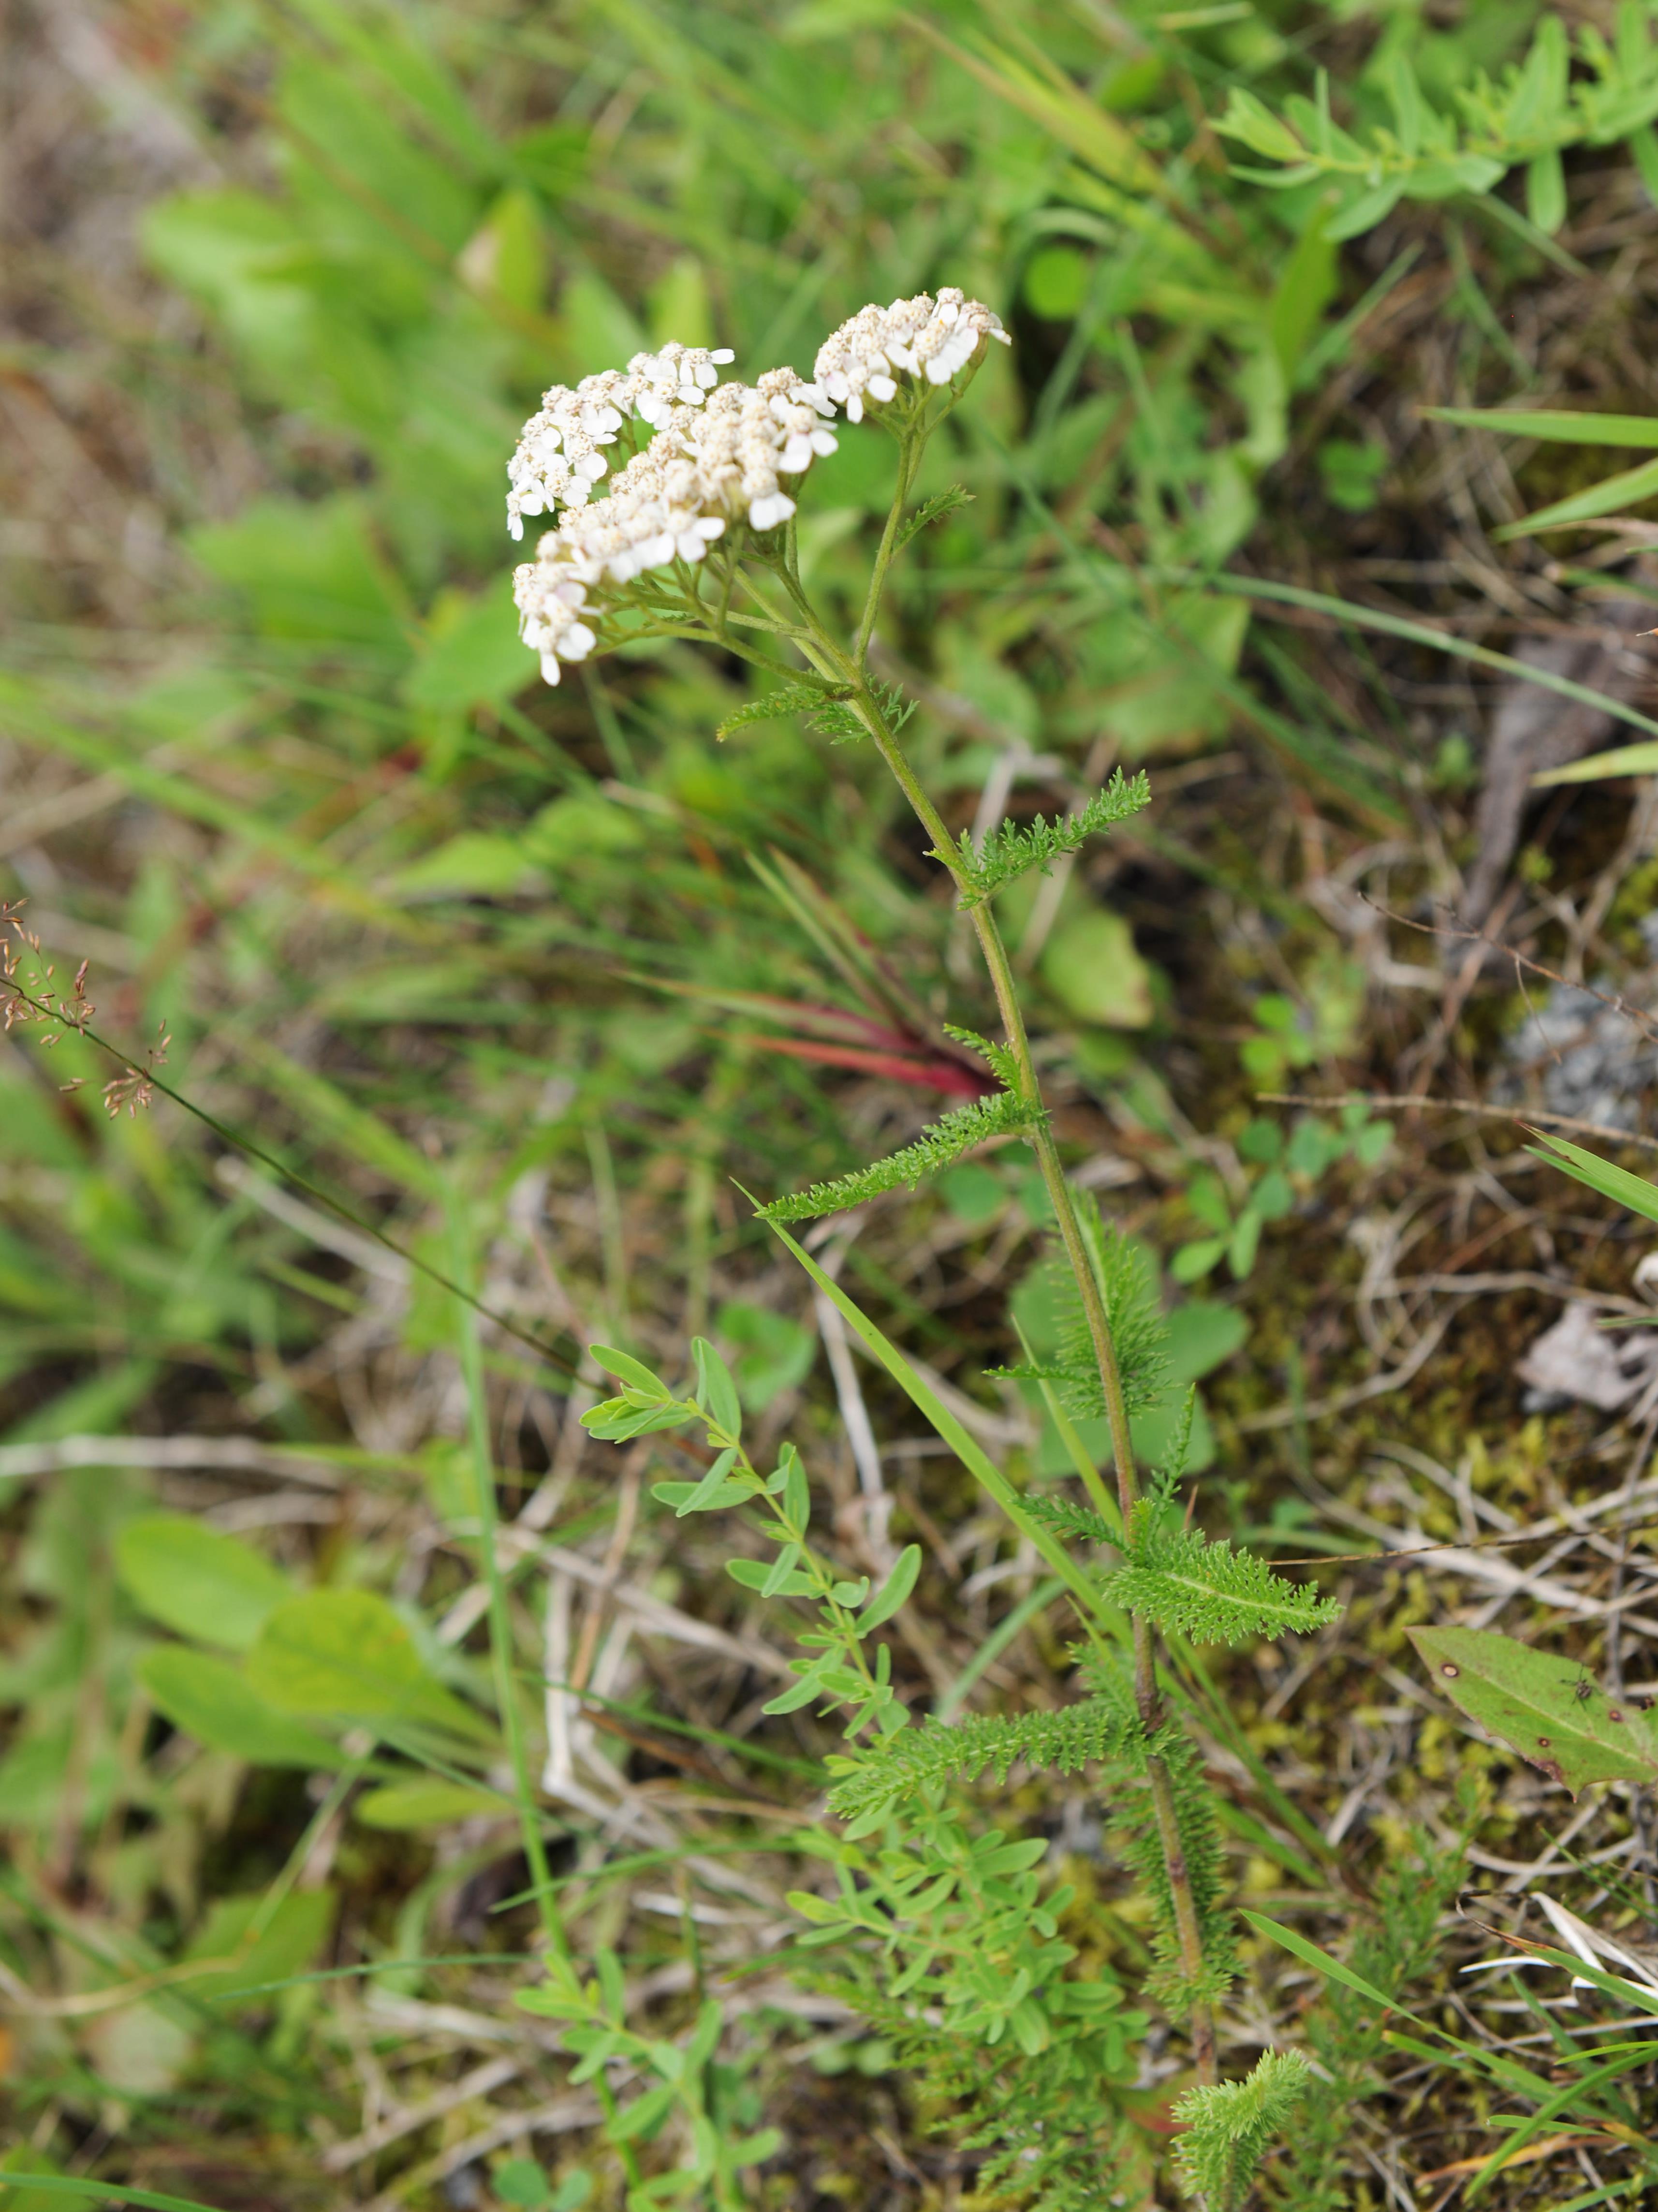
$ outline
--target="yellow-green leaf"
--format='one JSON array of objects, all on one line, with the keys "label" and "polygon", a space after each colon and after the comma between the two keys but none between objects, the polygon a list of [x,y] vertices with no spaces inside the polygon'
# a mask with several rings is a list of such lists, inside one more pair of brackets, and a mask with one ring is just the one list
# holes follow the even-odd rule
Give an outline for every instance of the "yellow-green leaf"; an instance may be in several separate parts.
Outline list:
[{"label": "yellow-green leaf", "polygon": [[1588,1784],[1614,1779],[1658,1781],[1658,1732],[1639,1706],[1606,1693],[1582,1667],[1494,1632],[1457,1628],[1417,1628],[1407,1632],[1436,1685],[1466,1713],[1575,1796]]}]

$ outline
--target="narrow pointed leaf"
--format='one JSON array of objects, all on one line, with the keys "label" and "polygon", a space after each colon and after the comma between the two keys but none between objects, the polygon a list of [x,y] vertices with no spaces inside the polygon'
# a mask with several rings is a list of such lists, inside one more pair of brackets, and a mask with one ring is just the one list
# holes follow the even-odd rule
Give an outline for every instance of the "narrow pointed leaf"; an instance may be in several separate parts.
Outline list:
[{"label": "narrow pointed leaf", "polygon": [[861,1634],[890,1620],[908,1598],[916,1584],[922,1557],[920,1545],[911,1544],[902,1551],[883,1585],[855,1624]]},{"label": "narrow pointed leaf", "polygon": [[1295,1930],[1245,1910],[1240,1915],[1259,1934],[1271,1939],[1325,1976],[1346,1986],[1384,2009],[1402,2012],[1408,2017],[1415,2016],[1376,1986]]}]

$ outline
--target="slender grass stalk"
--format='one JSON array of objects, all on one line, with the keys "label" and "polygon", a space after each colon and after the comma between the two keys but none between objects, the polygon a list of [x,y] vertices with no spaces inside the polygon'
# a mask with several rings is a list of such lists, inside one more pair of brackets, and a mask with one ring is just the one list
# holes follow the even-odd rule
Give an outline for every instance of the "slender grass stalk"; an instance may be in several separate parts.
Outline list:
[{"label": "slender grass stalk", "polygon": [[[525,1853],[545,1943],[562,1960],[568,1961],[571,1950],[553,1891],[515,1684],[512,1629],[507,1589],[497,1554],[497,1508],[482,1352],[471,1306],[457,1298],[455,1307],[458,1352],[467,1400],[468,1432],[478,1527],[479,1566],[488,1589],[490,1650],[498,1708],[513,1778]],[[471,1273],[471,1256],[458,1195],[452,1194],[449,1206],[451,1270],[460,1282]]]}]

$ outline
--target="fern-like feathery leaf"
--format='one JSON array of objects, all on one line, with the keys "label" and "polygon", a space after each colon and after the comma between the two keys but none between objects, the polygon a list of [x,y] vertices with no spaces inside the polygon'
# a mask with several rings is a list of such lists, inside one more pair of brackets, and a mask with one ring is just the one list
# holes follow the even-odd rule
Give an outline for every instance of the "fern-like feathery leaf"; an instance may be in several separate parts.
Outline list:
[{"label": "fern-like feathery leaf", "polygon": [[[1127,1668],[1121,1661],[1090,1653],[1084,1661],[1082,1673],[1094,1692],[1125,1717],[1119,1746],[1108,1760],[1108,1828],[1118,1849],[1144,1884],[1153,1907],[1152,1948],[1156,1965],[1145,1984],[1147,1993],[1176,2011],[1222,2001],[1236,1970],[1233,1922],[1224,1903],[1226,1874],[1213,1790],[1196,1746],[1177,1723],[1169,1720],[1149,1736],[1140,1722]],[[1177,1911],[1158,1822],[1148,1801],[1147,1781],[1154,1758],[1163,1769],[1199,1932],[1204,1964],[1200,1976],[1187,1978]]]},{"label": "fern-like feathery leaf", "polygon": [[720,742],[742,728],[799,712],[816,716],[846,697],[845,687],[829,687],[814,683],[796,683],[776,689],[745,703],[720,722],[714,733]]},{"label": "fern-like feathery leaf", "polygon": [[924,1176],[939,1170],[993,1136],[1023,1133],[1030,1127],[1035,1109],[1025,1100],[1006,1091],[953,1109],[925,1129],[914,1142],[871,1166],[775,1201],[758,1211],[762,1220],[784,1224],[847,1208],[901,1187],[914,1188]]},{"label": "fern-like feathery leaf", "polygon": [[1310,1632],[1340,1616],[1339,1602],[1321,1597],[1315,1587],[1291,1583],[1250,1552],[1234,1552],[1229,1540],[1211,1541],[1199,1529],[1164,1529],[1155,1501],[1143,1500],[1135,1510],[1129,1559],[1109,1577],[1109,1594],[1116,1602],[1150,1619],[1161,1631],[1178,1632],[1198,1643],[1239,1644],[1255,1638]]},{"label": "fern-like feathery leaf", "polygon": [[907,520],[899,532],[893,549],[895,557],[905,549],[921,531],[944,520],[973,501],[975,496],[958,483],[927,499]]},{"label": "fern-like feathery leaf", "polygon": [[1104,788],[1095,793],[1078,811],[1049,823],[1040,816],[1026,824],[1005,820],[975,848],[969,831],[963,831],[956,848],[932,856],[960,868],[969,880],[960,902],[965,909],[981,905],[1009,882],[1035,866],[1048,872],[1058,859],[1077,852],[1090,836],[1109,830],[1150,803],[1150,781],[1143,771],[1127,779],[1120,769]]},{"label": "fern-like feathery leaf", "polygon": [[1203,2196],[1210,2212],[1239,2212],[1262,2152],[1291,2118],[1310,2078],[1310,2066],[1300,2051],[1265,2052],[1249,2075],[1242,2081],[1189,2089],[1175,2104],[1173,2115],[1186,2124],[1175,2152],[1182,2181],[1191,2192]]},{"label": "fern-like feathery leaf", "polygon": [[988,1768],[999,1784],[1016,1763],[1072,1773],[1088,1763],[1121,1753],[1137,1724],[1133,1708],[1113,1686],[1112,1691],[1055,1711],[1041,1711],[1012,1717],[976,1716],[951,1726],[932,1723],[920,1729],[903,1730],[872,1746],[855,1758],[831,1754],[826,1763],[835,1778],[829,1795],[829,1808],[841,1818],[854,1819],[872,1810],[914,1797],[924,1789],[950,1781],[972,1781]]},{"label": "fern-like feathery leaf", "polygon": [[1016,1090],[1019,1087],[1020,1072],[1017,1057],[1007,1047],[997,1044],[974,1031],[946,1024],[944,1033],[952,1040],[981,1055],[1005,1089]]},{"label": "fern-like feathery leaf", "polygon": [[1089,1543],[1115,1545],[1120,1535],[1098,1513],[1072,1500],[1026,1493],[1022,1503],[1028,1516],[1060,1534]]},{"label": "fern-like feathery leaf", "polygon": [[[1168,1383],[1167,1332],[1148,1255],[1140,1245],[1101,1219],[1096,1206],[1078,1208],[1078,1223],[1090,1249],[1115,1347],[1125,1401],[1131,1416],[1156,1403]],[[1052,1382],[1066,1412],[1077,1419],[1104,1418],[1108,1408],[1084,1309],[1069,1267],[1056,1257],[1049,1270],[1060,1321],[1060,1346],[1054,1358],[1017,1367],[988,1370],[996,1376]]]}]

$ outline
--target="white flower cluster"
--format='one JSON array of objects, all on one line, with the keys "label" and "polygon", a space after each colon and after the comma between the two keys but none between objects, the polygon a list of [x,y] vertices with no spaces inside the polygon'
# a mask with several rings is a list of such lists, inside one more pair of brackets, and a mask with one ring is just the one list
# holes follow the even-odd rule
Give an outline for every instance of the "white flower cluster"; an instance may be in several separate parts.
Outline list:
[{"label": "white flower cluster", "polygon": [[556,386],[544,394],[542,407],[525,425],[509,469],[508,528],[514,539],[523,537],[523,516],[552,513],[560,506],[581,506],[609,465],[600,448],[613,444],[626,417],[635,413],[655,428],[667,421],[675,407],[697,407],[719,383],[718,368],[735,358],[730,349],[708,349],[668,343],[657,353],[635,355],[624,372],[609,371],[585,378],[574,389]]},{"label": "white flower cluster", "polygon": [[865,397],[881,404],[896,397],[895,368],[937,386],[946,383],[971,360],[986,337],[1011,344],[999,316],[983,303],[967,300],[960,289],[946,287],[936,297],[924,293],[885,307],[866,306],[836,331],[820,349],[814,365],[815,381],[829,398],[844,406],[849,421],[861,421]]},{"label": "white flower cluster", "polygon": [[[699,561],[732,521],[769,531],[795,514],[795,500],[780,479],[797,478],[837,443],[824,424],[841,404],[851,422],[862,420],[865,398],[882,404],[896,396],[896,370],[939,386],[969,363],[987,337],[1010,343],[994,311],[950,288],[860,311],[819,349],[813,383],[786,368],[766,372],[755,386],[720,382],[717,372],[732,353],[670,345],[568,388],[555,387],[525,428],[509,468],[508,529],[520,538],[524,516],[565,511],[540,540],[536,558],[513,572],[523,641],[539,653],[545,681],[557,684],[562,664],[583,660],[598,641],[587,620],[589,592],[605,584],[625,586],[647,571]],[[604,453],[630,413],[650,423],[656,434],[615,477],[604,498],[591,499],[609,466]]]},{"label": "white flower cluster", "polygon": [[584,619],[588,590],[604,580],[624,586],[647,570],[698,561],[732,520],[745,519],[755,530],[773,529],[795,513],[795,502],[780,478],[801,475],[817,457],[835,451],[836,441],[823,423],[833,410],[815,388],[786,368],[768,372],[754,388],[734,382],[715,387],[701,407],[670,404],[665,428],[617,474],[607,496],[590,506],[571,507],[540,542],[536,560],[515,570],[514,588],[525,642],[539,653],[546,681],[557,684],[560,663],[580,660],[591,652],[597,639]]}]

